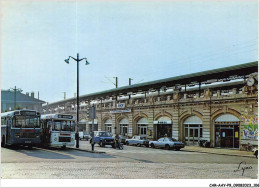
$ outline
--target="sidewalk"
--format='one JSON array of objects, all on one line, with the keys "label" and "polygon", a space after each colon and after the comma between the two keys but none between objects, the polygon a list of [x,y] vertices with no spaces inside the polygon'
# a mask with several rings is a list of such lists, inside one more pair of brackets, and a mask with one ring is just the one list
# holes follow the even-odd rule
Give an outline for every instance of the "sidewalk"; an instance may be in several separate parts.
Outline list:
[{"label": "sidewalk", "polygon": [[238,149],[230,149],[214,148],[209,148],[194,146],[184,146],[186,147],[180,150],[191,152],[194,152],[209,153],[222,155],[237,156],[246,157],[250,157],[255,158],[255,155],[254,157],[253,152],[245,151],[241,151]]},{"label": "sidewalk", "polygon": [[[253,152],[243,151],[238,150],[240,149],[231,149],[213,148],[208,148],[196,146],[185,146],[185,148],[182,148],[181,151],[192,152],[208,153],[215,154],[224,155],[235,156],[248,157],[255,158],[255,156],[253,154]],[[97,147],[99,148],[95,147],[98,146],[95,144],[94,152],[91,149],[90,145],[87,146],[85,145],[80,144],[78,149],[76,146],[70,148],[78,150],[83,151],[94,153],[106,153],[105,151],[97,151],[101,148]]]}]

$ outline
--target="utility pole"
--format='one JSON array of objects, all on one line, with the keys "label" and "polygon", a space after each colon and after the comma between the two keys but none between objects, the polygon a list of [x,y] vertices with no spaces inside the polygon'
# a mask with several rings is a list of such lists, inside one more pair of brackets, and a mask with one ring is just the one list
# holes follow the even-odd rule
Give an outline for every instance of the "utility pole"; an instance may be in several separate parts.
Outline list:
[{"label": "utility pole", "polygon": [[112,77],[115,78],[115,87],[118,88],[118,77]]},{"label": "utility pole", "polygon": [[75,136],[76,140],[76,148],[79,148],[79,135],[78,131],[79,119],[79,62],[83,60],[84,59],[86,60],[86,65],[90,64],[89,63],[87,60],[87,58],[86,58],[79,59],[79,53],[77,53],[77,59],[73,57],[69,56],[69,58],[64,60],[66,61],[65,62],[68,64],[69,64],[69,59],[71,58],[77,62],[77,117],[76,132]]},{"label": "utility pole", "polygon": [[19,87],[19,89],[16,88],[16,85],[15,87],[10,89],[11,90],[15,91],[14,92],[14,110],[16,107],[16,99],[17,91],[23,92],[22,91]]},{"label": "utility pole", "polygon": [[129,85],[131,85],[131,80],[134,80],[130,78],[129,79]]},{"label": "utility pole", "polygon": [[95,144],[94,139],[95,135],[94,134],[94,120],[96,117],[96,108],[93,103],[92,105],[89,109],[89,118],[92,119],[92,140],[91,144],[92,148],[92,151],[94,151],[94,142]]},{"label": "utility pole", "polygon": [[61,92],[64,93],[64,101],[66,98],[66,92]]},{"label": "utility pole", "polygon": [[16,90],[17,92],[16,85],[14,89],[13,88],[14,92],[14,110],[16,107]]}]

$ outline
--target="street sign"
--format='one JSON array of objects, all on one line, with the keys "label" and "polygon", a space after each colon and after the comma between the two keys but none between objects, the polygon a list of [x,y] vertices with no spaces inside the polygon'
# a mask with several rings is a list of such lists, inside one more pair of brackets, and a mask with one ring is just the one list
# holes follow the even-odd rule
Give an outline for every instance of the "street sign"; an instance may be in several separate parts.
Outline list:
[{"label": "street sign", "polygon": [[91,119],[95,119],[96,117],[96,107],[95,106],[91,106],[90,108],[89,106],[89,118]]}]

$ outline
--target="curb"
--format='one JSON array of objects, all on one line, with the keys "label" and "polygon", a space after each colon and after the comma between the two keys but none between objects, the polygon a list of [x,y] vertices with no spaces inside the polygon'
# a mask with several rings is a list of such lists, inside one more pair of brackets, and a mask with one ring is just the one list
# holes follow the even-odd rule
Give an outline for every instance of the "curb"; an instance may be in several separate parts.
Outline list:
[{"label": "curb", "polygon": [[256,158],[252,153],[252,157],[251,155],[246,155],[232,154],[221,153],[211,152],[202,151],[188,150],[183,150],[181,151],[194,152],[204,153],[213,154],[223,155],[234,156],[245,157]]},{"label": "curb", "polygon": [[75,150],[88,152],[90,153],[94,153],[103,154],[107,152],[99,151],[85,150],[84,149],[76,148],[69,148]]}]

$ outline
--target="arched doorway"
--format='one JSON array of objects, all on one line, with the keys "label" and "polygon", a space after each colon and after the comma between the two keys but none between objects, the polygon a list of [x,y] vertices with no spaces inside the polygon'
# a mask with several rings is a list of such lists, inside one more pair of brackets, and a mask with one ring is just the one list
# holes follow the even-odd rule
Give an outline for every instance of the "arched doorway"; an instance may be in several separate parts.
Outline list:
[{"label": "arched doorway", "polygon": [[105,131],[112,133],[112,120],[111,119],[107,119],[104,123],[105,127]]},{"label": "arched doorway", "polygon": [[160,117],[157,121],[154,121],[154,123],[156,126],[156,138],[159,139],[159,138],[167,136],[168,137],[172,137],[172,122],[170,118],[166,116],[164,116]]},{"label": "arched doorway", "polygon": [[127,119],[123,118],[119,123],[119,134],[123,136],[127,136],[128,134],[128,129],[129,123]]},{"label": "arched doorway", "polygon": [[145,137],[147,137],[147,133],[148,121],[146,118],[142,118],[138,120],[137,125],[137,131],[138,135]]},{"label": "arched doorway", "polygon": [[183,124],[184,124],[185,134],[185,141],[187,145],[191,145],[196,146],[198,145],[198,141],[203,135],[203,131],[202,121],[199,117],[195,116],[190,116],[185,120]]},{"label": "arched doorway", "polygon": [[229,114],[224,114],[226,115],[222,115],[216,119],[214,123],[215,125],[215,145],[216,147],[231,148],[239,148],[239,145],[240,121],[236,116]]}]

